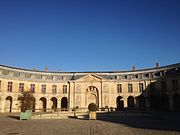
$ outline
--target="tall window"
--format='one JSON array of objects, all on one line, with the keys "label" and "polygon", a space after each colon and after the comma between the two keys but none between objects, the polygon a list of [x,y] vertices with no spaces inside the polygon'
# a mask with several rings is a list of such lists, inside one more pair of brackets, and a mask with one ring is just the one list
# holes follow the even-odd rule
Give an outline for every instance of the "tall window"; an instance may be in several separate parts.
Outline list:
[{"label": "tall window", "polygon": [[30,91],[33,93],[35,93],[35,84],[30,84]]},{"label": "tall window", "polygon": [[162,80],[161,85],[162,90],[166,90],[166,83],[167,82],[163,81]]},{"label": "tall window", "polygon": [[178,90],[178,81],[177,80],[173,80],[172,82],[173,86],[173,90],[176,90],[174,91]]},{"label": "tall window", "polygon": [[117,93],[122,93],[122,85],[121,84],[117,84]]},{"label": "tall window", "polygon": [[139,83],[139,92],[143,92],[144,88],[143,87],[143,83]]},{"label": "tall window", "polygon": [[8,92],[12,92],[12,90],[13,82],[8,82],[7,92],[8,90]]},{"label": "tall window", "polygon": [[24,83],[19,83],[19,92],[23,92],[24,90]]},{"label": "tall window", "polygon": [[56,94],[57,92],[57,85],[52,85],[52,94]]},{"label": "tall window", "polygon": [[46,92],[46,86],[47,85],[43,84],[41,89],[41,93],[45,94]]},{"label": "tall window", "polygon": [[63,92],[64,94],[67,93],[67,85],[63,85]]},{"label": "tall window", "polygon": [[133,92],[133,89],[132,84],[128,84],[128,92],[131,93]]}]

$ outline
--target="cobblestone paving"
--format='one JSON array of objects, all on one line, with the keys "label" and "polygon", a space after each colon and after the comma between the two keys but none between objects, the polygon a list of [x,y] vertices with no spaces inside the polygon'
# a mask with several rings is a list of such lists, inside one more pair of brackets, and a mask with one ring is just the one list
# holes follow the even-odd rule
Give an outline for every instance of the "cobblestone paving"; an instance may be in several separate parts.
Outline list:
[{"label": "cobblestone paving", "polygon": [[[144,118],[135,118],[131,117],[117,118],[112,118],[93,121],[85,120],[74,119],[50,120],[31,120],[27,121],[25,120],[21,121],[14,118],[16,117],[12,116],[4,115],[0,115],[0,135],[180,135],[180,129],[175,129],[180,127],[177,124],[173,130],[172,128],[174,123],[165,123],[168,121],[160,120],[155,120]],[[172,122],[174,121],[169,121]]]}]

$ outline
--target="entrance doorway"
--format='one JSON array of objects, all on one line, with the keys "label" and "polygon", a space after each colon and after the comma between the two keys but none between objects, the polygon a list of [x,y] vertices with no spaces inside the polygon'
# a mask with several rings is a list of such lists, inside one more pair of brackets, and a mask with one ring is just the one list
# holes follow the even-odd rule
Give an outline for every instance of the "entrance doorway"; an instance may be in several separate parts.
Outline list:
[{"label": "entrance doorway", "polygon": [[124,101],[121,99],[124,97],[118,96],[116,100],[117,110],[118,111],[125,109],[124,108]]},{"label": "entrance doorway", "polygon": [[130,96],[129,96],[127,100],[128,108],[134,108],[135,106],[134,101],[134,97]]},{"label": "entrance doorway", "polygon": [[53,97],[52,99],[51,97],[52,104],[51,109],[55,111],[56,111],[57,107],[57,98]]},{"label": "entrance doorway", "polygon": [[67,111],[68,103],[66,96],[65,98],[64,96],[61,100],[61,110],[63,111]]},{"label": "entrance doorway", "polygon": [[47,102],[45,97],[41,97],[40,100],[40,108],[43,109],[44,112],[46,112],[46,102]]},{"label": "entrance doorway", "polygon": [[6,112],[11,112],[12,110],[12,100],[13,100],[11,96],[7,96],[9,97],[6,97],[6,109],[5,107]]},{"label": "entrance doorway", "polygon": [[86,90],[86,96],[85,103],[88,109],[88,105],[91,103],[95,103],[98,107],[99,105],[99,104],[98,100],[99,102],[98,97],[99,93],[98,95],[98,89],[94,86],[89,86]]}]

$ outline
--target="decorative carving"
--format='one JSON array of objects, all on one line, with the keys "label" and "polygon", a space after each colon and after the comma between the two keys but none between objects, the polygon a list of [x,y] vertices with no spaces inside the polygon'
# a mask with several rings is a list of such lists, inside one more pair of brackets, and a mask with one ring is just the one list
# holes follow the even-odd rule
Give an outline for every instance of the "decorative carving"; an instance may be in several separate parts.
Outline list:
[{"label": "decorative carving", "polygon": [[90,103],[96,103],[98,106],[99,101],[98,103],[98,89],[94,86],[89,86],[86,90],[86,103],[87,107]]},{"label": "decorative carving", "polygon": [[86,89],[87,94],[89,92],[96,94],[98,93],[98,91],[96,87],[94,86],[89,86],[87,90]]}]

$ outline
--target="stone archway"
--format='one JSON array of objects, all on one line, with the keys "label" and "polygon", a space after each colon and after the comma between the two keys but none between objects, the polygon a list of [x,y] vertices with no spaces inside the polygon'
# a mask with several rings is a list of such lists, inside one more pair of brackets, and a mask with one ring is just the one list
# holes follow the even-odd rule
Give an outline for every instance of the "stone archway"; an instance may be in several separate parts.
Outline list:
[{"label": "stone archway", "polygon": [[35,112],[36,102],[36,98],[34,96],[32,100],[33,100],[32,103],[33,101],[32,106],[32,112]]},{"label": "stone archway", "polygon": [[51,109],[55,111],[56,111],[57,107],[57,98],[56,97],[52,97],[51,99],[52,103]]},{"label": "stone archway", "polygon": [[118,111],[125,109],[124,108],[124,101],[121,99],[124,97],[118,96],[116,100],[117,110]]},{"label": "stone archway", "polygon": [[87,106],[91,103],[95,103],[98,107],[99,105],[99,98],[98,89],[94,86],[89,86],[86,90],[86,92],[85,97],[86,95],[85,100],[86,107],[89,107]]},{"label": "stone archway", "polygon": [[134,97],[130,96],[129,96],[127,100],[128,108],[134,108],[135,106],[134,101]]},{"label": "stone archway", "polygon": [[22,99],[23,98],[19,97],[17,99],[17,111],[20,112],[22,111]]},{"label": "stone archway", "polygon": [[145,96],[141,95],[140,95],[135,98],[135,99],[139,109],[145,109],[146,107],[146,101]]},{"label": "stone archway", "polygon": [[63,111],[67,111],[68,105],[68,101],[67,97],[63,97],[61,100],[61,110]]},{"label": "stone archway", "polygon": [[6,97],[5,108],[5,112],[12,112],[12,104],[13,98],[11,96],[7,96],[9,97]]},{"label": "stone archway", "polygon": [[43,109],[44,113],[46,110],[46,105],[47,101],[45,97],[41,97],[40,100],[40,107],[38,108]]}]

